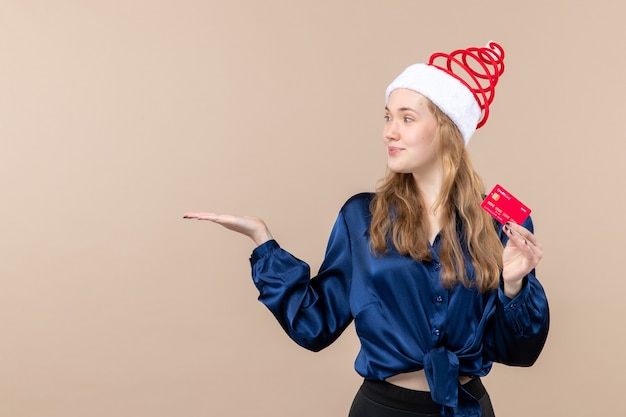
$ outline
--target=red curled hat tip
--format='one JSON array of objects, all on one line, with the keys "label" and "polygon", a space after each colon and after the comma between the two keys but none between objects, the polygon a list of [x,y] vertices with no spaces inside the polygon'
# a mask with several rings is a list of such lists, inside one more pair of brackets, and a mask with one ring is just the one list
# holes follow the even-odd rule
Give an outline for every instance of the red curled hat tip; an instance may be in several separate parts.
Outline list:
[{"label": "red curled hat tip", "polygon": [[472,92],[482,112],[482,116],[476,128],[482,127],[487,121],[489,114],[489,107],[493,100],[495,92],[495,87],[500,76],[504,71],[504,50],[497,42],[489,41],[485,47],[474,47],[456,50],[448,54],[442,52],[438,52],[431,55],[428,64],[442,70],[460,81]]}]

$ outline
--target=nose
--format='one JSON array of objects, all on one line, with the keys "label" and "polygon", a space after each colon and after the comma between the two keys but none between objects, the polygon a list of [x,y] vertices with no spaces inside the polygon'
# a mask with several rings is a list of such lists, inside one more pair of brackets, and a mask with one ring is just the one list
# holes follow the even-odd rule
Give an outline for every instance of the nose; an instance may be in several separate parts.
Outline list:
[{"label": "nose", "polygon": [[385,124],[385,125],[383,129],[383,137],[385,141],[394,141],[398,140],[399,135],[397,125],[395,121],[390,121]]}]

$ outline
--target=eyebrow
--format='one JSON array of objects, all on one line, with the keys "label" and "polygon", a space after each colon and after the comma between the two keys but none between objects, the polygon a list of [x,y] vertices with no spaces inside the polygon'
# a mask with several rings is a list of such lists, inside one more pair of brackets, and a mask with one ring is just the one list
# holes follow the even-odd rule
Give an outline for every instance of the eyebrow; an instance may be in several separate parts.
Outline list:
[{"label": "eyebrow", "polygon": [[[399,112],[406,111],[411,111],[415,113],[419,113],[419,111],[413,108],[409,107],[402,107],[398,109]],[[385,110],[388,112],[390,112],[390,111],[388,107],[389,106],[385,106]]]}]

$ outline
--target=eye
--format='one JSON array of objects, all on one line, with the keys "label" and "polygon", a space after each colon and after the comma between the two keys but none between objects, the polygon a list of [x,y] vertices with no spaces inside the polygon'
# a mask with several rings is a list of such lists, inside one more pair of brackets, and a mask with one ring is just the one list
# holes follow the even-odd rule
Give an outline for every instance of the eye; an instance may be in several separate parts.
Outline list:
[{"label": "eye", "polygon": [[391,121],[391,116],[389,114],[385,114],[384,117],[384,121],[387,122]]},{"label": "eye", "polygon": [[404,118],[403,119],[405,123],[409,123],[414,121],[414,119],[412,117],[408,116],[404,116]]}]

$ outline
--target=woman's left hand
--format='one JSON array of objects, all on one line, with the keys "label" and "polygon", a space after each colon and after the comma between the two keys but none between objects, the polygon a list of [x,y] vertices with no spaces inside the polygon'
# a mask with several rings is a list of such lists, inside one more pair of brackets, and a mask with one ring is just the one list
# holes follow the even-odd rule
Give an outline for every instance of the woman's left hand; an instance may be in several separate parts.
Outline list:
[{"label": "woman's left hand", "polygon": [[518,294],[521,289],[524,277],[538,265],[543,255],[542,246],[531,232],[525,228],[517,224],[509,222],[502,227],[509,238],[503,252],[503,269],[502,273],[503,277],[505,295],[512,298]]}]

